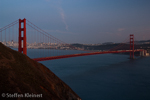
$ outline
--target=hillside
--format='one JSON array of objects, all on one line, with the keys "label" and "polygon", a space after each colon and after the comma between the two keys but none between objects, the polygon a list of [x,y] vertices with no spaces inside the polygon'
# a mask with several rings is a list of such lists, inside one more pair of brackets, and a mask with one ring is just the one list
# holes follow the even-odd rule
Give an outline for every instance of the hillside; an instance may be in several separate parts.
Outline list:
[{"label": "hillside", "polygon": [[[0,44],[0,96],[1,94],[0,99],[1,100],[8,98],[6,97],[13,98],[20,100],[20,98],[22,99],[29,99],[27,98],[35,99],[40,98],[43,100],[80,100],[79,96],[67,85],[62,81],[52,72],[46,67],[43,65],[31,59],[25,55],[16,51],[13,50],[5,46],[1,43]],[[19,99],[18,97],[19,95],[20,97]]]}]

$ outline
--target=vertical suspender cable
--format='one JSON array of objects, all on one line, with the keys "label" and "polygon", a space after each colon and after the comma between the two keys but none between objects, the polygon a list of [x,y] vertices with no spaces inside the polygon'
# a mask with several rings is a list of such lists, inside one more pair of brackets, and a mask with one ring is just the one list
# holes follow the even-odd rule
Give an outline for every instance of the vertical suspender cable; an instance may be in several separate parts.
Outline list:
[{"label": "vertical suspender cable", "polygon": [[50,39],[50,57],[51,55],[51,37]]},{"label": "vertical suspender cable", "polygon": [[2,38],[3,34],[2,36],[3,32],[1,30],[1,41],[2,43]]},{"label": "vertical suspender cable", "polygon": [[[41,33],[39,31],[39,35],[40,47],[40,51],[43,49],[41,48],[42,46],[41,37]],[[40,53],[40,57],[42,57],[41,51]]]},{"label": "vertical suspender cable", "polygon": [[43,55],[45,58],[44,53],[44,34],[43,37]]},{"label": "vertical suspender cable", "polygon": [[12,28],[12,41],[14,41],[14,25]]},{"label": "vertical suspender cable", "polygon": [[[5,30],[5,43],[6,43],[6,28]],[[6,45],[6,44],[5,44],[5,45]]]},{"label": "vertical suspender cable", "polygon": [[9,35],[8,33],[9,37],[9,41],[11,41],[10,38],[10,27],[9,29]]}]

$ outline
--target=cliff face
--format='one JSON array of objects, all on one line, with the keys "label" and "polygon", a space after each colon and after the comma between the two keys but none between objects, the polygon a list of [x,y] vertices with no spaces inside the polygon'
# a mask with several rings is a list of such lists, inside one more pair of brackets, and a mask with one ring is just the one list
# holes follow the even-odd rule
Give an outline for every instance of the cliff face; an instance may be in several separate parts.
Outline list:
[{"label": "cliff face", "polygon": [[[46,67],[43,65],[31,59],[23,54],[13,50],[5,46],[1,43],[0,44],[0,98],[4,99],[8,97],[9,98],[15,98],[19,99],[18,97],[19,95],[21,99],[31,98],[34,99],[41,98],[44,100],[80,100],[80,97],[67,85],[62,81],[52,72]],[[35,95],[36,93],[36,97]]]}]

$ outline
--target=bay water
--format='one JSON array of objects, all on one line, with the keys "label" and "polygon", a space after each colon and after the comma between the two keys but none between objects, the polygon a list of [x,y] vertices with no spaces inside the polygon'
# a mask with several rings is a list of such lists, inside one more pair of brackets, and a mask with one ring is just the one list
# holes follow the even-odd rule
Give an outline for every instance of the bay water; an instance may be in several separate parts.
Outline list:
[{"label": "bay water", "polygon": [[[133,59],[128,59],[130,55],[116,54],[103,54],[99,55],[96,55],[77,57],[61,59],[44,61],[39,62],[43,64],[53,72],[62,80],[68,85],[72,88],[72,90],[78,94],[82,99],[83,100],[150,100],[150,57],[137,57],[136,59],[132,60]],[[36,51],[33,49],[29,49],[28,52],[29,57],[33,58],[37,58],[33,56],[37,53],[37,55],[40,51],[40,49]],[[73,50],[74,51],[62,50],[63,54],[65,52],[78,53],[77,51]],[[34,55],[32,55],[32,54],[34,50]]]}]

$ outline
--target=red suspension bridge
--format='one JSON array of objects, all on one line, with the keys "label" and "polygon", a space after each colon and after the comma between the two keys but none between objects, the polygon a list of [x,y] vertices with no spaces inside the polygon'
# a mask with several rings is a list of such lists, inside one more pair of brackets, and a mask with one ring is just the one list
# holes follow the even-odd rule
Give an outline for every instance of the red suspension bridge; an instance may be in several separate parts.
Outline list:
[{"label": "red suspension bridge", "polygon": [[[33,60],[38,61],[52,60],[57,59],[73,57],[82,56],[92,55],[101,54],[116,53],[120,53],[129,52],[130,54],[130,58],[134,58],[134,52],[144,52],[144,50],[142,49],[134,49],[134,36],[135,35],[131,34],[129,40],[130,38],[129,45],[129,49],[125,50],[118,50],[118,48],[123,47],[127,42],[126,43],[122,43],[115,47],[108,49],[110,50],[104,51],[99,51],[95,52],[87,51],[78,47],[75,47],[60,40],[51,35],[38,27],[29,21],[25,19],[21,20],[21,19],[15,21],[0,29],[0,41],[7,46],[15,48],[18,48],[18,51],[26,55],[28,55],[27,51],[27,47],[29,49],[36,49],[34,50],[40,49],[42,52],[37,55],[36,53],[34,56]],[[59,53],[63,51],[61,50],[75,50],[86,51],[85,52],[74,54],[73,54],[67,53],[69,54],[64,53],[66,54]],[[43,57],[44,52],[46,52],[46,55]],[[58,54],[54,54],[54,52],[56,53]],[[19,29],[18,27],[19,25]]]}]

